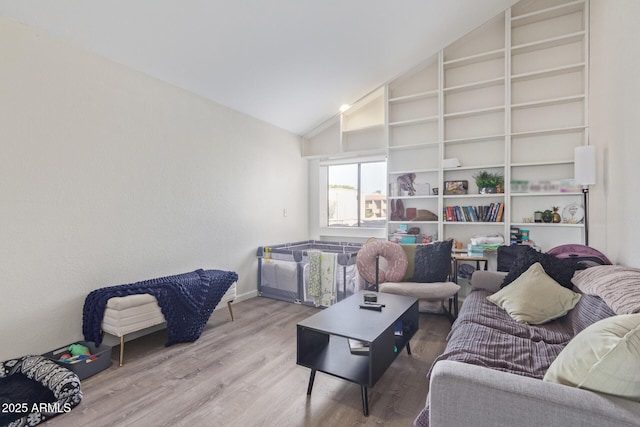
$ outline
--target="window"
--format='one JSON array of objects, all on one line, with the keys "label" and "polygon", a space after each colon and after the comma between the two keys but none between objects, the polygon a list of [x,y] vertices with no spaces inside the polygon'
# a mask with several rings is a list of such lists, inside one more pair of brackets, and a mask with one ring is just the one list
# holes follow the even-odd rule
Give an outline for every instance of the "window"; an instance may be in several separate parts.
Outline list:
[{"label": "window", "polygon": [[375,161],[327,166],[327,227],[384,227],[387,218],[386,199],[386,161]]}]

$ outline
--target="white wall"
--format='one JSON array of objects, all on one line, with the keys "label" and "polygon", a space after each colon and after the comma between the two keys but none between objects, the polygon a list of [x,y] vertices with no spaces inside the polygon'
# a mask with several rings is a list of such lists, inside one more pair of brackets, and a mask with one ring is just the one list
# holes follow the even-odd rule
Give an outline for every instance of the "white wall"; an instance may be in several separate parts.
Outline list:
[{"label": "white wall", "polygon": [[0,360],[31,353],[41,353],[81,338],[83,298],[93,289],[204,268],[232,270],[239,274],[238,292],[246,297],[255,295],[257,284],[256,247],[308,238],[308,163],[301,158],[299,137],[54,39],[32,29],[0,18],[0,317]]},{"label": "white wall", "polygon": [[591,206],[592,224],[590,228],[595,240],[596,247],[601,248],[613,262],[640,268],[640,230],[639,226],[640,200],[640,134],[637,129],[640,118],[640,51],[638,44],[640,33],[638,22],[640,15],[640,2],[636,0],[591,0],[590,136],[590,141],[598,147],[598,160],[600,166],[597,185],[591,188],[596,195],[602,193],[605,197],[599,197],[600,203]]}]

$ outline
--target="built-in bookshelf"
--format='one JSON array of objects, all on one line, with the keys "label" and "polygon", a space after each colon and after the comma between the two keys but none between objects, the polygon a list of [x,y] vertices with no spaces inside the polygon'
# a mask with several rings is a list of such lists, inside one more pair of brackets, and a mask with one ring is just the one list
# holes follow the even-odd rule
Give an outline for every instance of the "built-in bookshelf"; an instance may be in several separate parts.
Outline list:
[{"label": "built-in bookshelf", "polygon": [[[584,0],[546,0],[542,1],[522,1],[446,47],[413,69],[389,82],[362,103],[361,112],[354,110],[320,129],[303,143],[303,152],[309,157],[326,155],[327,151],[344,153],[383,149],[388,159],[388,206],[401,200],[404,209],[430,211],[439,216],[437,220],[417,221],[390,219],[387,223],[387,231],[390,237],[403,225],[418,226],[422,234],[466,242],[474,235],[500,233],[508,240],[512,227],[529,229],[530,238],[544,250],[564,243],[583,243],[584,227],[582,223],[541,223],[532,221],[535,212],[581,204],[581,191],[572,184],[575,147],[588,144],[589,3]],[[502,205],[502,216],[493,221],[468,221],[447,219],[447,208],[489,206]],[[479,194],[473,177],[482,170],[504,175],[503,193]],[[398,192],[394,184],[400,175],[415,174],[415,184],[424,190],[412,197]],[[443,194],[444,181],[468,181],[468,194]],[[364,112],[378,119],[369,121],[354,116]]]}]

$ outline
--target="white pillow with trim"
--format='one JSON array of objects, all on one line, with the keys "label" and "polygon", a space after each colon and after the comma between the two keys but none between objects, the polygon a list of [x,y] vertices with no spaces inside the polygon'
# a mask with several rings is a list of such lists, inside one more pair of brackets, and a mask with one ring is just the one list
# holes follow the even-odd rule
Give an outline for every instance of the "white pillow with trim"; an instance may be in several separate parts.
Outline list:
[{"label": "white pillow with trim", "polygon": [[640,314],[628,314],[610,317],[599,321],[587,327],[572,339],[553,362],[544,376],[544,381],[553,382],[634,400],[640,402]]}]

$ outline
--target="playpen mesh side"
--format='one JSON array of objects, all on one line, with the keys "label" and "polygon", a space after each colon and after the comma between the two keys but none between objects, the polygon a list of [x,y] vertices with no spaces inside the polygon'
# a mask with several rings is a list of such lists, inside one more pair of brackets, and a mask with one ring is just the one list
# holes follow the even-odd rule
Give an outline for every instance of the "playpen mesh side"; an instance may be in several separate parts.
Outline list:
[{"label": "playpen mesh side", "polygon": [[313,298],[308,295],[307,288],[309,277],[309,262],[308,251],[317,250],[338,254],[335,272],[335,279],[337,300],[339,301],[359,290],[360,279],[355,266],[355,259],[361,244],[333,242],[305,241],[271,246],[260,247],[257,252],[259,269],[258,288],[259,295],[289,302],[297,302],[309,305],[314,305]]},{"label": "playpen mesh side", "polygon": [[292,260],[270,259],[266,260],[262,259],[259,263],[260,266],[258,291],[261,296],[266,296],[286,301],[293,302],[298,301],[300,293],[298,263]]}]

